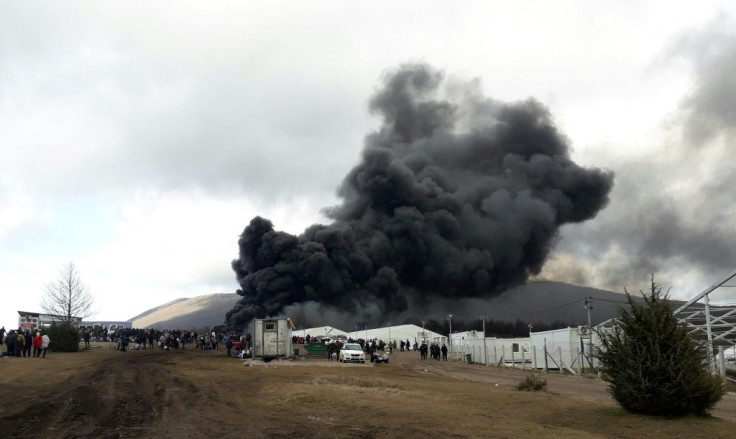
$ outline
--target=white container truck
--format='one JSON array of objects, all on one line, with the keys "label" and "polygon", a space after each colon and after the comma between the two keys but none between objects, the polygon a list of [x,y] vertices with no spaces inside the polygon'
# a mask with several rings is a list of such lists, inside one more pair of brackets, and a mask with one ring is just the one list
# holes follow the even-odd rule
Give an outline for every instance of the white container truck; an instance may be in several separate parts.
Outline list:
[{"label": "white container truck", "polygon": [[277,358],[284,358],[292,356],[292,328],[291,321],[286,318],[277,318],[273,319],[253,319],[253,358],[268,361]]}]

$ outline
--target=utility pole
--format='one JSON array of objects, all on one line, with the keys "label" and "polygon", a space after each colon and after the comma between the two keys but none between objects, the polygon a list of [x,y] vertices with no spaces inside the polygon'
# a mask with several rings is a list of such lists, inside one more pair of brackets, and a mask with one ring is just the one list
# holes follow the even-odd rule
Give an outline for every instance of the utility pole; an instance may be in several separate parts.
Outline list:
[{"label": "utility pole", "polygon": [[421,321],[422,325],[422,342],[425,343],[426,343],[426,338],[425,327],[426,321],[423,320]]},{"label": "utility pole", "polygon": [[532,371],[536,370],[536,352],[534,346],[532,342],[532,332],[533,326],[530,322],[530,324],[528,324],[529,332],[530,343],[529,344],[530,349],[532,352],[532,359],[530,359],[532,362]]},{"label": "utility pole", "polygon": [[483,314],[481,315],[482,323],[483,338],[484,352],[484,365],[488,365],[487,358],[487,350],[486,341],[485,324],[486,316],[487,315]]},{"label": "utility pole", "polygon": [[450,354],[452,358],[453,347],[452,344],[452,322],[453,314],[449,314],[447,318],[449,322],[449,333],[448,340],[450,347]]},{"label": "utility pole", "polygon": [[592,328],[591,309],[593,309],[593,300],[592,296],[589,296],[584,299],[584,307],[587,311],[588,329],[589,329],[588,334],[589,339],[588,340],[588,361],[592,370],[593,366],[593,361],[592,356],[593,352],[592,345]]},{"label": "utility pole", "polygon": [[707,335],[707,343],[708,355],[707,357],[711,371],[715,376],[716,367],[713,349],[713,340],[711,320],[710,310],[710,306],[709,293],[704,295],[706,325]]}]

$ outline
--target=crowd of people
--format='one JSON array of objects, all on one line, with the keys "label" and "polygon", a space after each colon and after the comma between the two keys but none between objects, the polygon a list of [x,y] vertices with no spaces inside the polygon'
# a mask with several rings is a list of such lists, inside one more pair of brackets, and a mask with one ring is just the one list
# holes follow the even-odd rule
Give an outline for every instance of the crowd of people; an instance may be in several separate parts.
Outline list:
[{"label": "crowd of people", "polygon": [[[157,347],[162,350],[181,350],[190,347],[197,350],[217,350],[224,345],[224,354],[229,357],[242,357],[250,347],[250,337],[246,335],[238,335],[231,332],[226,333],[206,332],[199,333],[195,331],[175,330],[144,329],[96,326],[82,326],[78,328],[79,342],[83,343],[84,349],[90,349],[90,342],[107,342],[114,343],[117,351],[153,349]],[[50,338],[44,329],[33,330],[27,329],[15,329],[7,331],[3,326],[0,330],[0,345],[4,345],[5,349],[0,354],[9,357],[38,357],[45,358],[47,352],[52,347]]]},{"label": "crowd of people", "polygon": [[26,357],[45,358],[46,354],[51,342],[50,338],[47,334],[40,331],[34,331],[27,329],[21,329],[6,331],[3,326],[0,330],[0,345],[5,345],[6,349],[3,355],[10,357]]},{"label": "crowd of people", "polygon": [[428,353],[434,361],[440,361],[440,355],[443,361],[447,361],[448,347],[443,344],[441,348],[437,343],[433,343],[428,346],[426,343],[422,343],[419,349],[421,359],[427,359]]},{"label": "crowd of people", "polygon": [[157,347],[162,350],[182,350],[190,346],[197,350],[219,350],[222,344],[225,348],[225,356],[242,356],[242,352],[250,345],[250,338],[245,335],[236,335],[231,332],[221,333],[205,331],[201,332],[184,330],[136,329],[114,327],[110,328],[97,326],[93,327],[79,327],[80,341],[84,342],[85,349],[89,349],[89,341],[102,342],[112,342],[116,344],[116,349],[120,351],[153,349]]},{"label": "crowd of people", "polygon": [[[85,349],[90,349],[90,342],[113,342],[119,351],[153,349],[157,347],[162,350],[174,350],[185,349],[188,344],[199,350],[218,350],[223,344],[225,356],[243,358],[251,347],[250,335],[243,334],[187,331],[182,330],[137,329],[114,327],[79,327],[79,338]],[[341,346],[347,343],[358,343],[367,355],[373,358],[379,350],[390,354],[396,348],[403,352],[413,350],[419,352],[422,360],[431,356],[434,361],[447,360],[448,346],[435,343],[428,344],[424,342],[411,344],[409,340],[389,343],[376,339],[369,340],[348,338],[328,341],[327,354],[328,361],[338,357]],[[49,336],[42,330],[25,330],[21,329],[6,331],[3,326],[0,330],[0,343],[5,345],[6,349],[3,355],[13,357],[45,357],[51,342]],[[322,343],[320,337],[292,336],[292,343],[297,344]]]}]

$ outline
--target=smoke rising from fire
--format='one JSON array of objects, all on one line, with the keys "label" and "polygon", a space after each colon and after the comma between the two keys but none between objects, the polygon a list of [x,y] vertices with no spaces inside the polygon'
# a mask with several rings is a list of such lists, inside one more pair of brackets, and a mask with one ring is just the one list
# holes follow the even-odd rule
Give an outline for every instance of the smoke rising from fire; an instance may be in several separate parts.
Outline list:
[{"label": "smoke rising from fire", "polygon": [[533,99],[508,104],[484,97],[475,83],[461,84],[446,82],[443,73],[423,64],[410,64],[389,72],[369,103],[371,111],[383,120],[379,129],[367,135],[361,161],[349,172],[337,191],[342,203],[324,211],[333,223],[308,227],[300,237],[276,230],[270,220],[254,217],[239,238],[239,258],[232,262],[242,298],[225,318],[230,325],[242,325],[254,318],[288,313],[301,317],[300,325],[336,324],[327,317],[345,316],[345,321],[377,324],[414,306],[427,307],[433,300],[491,296],[526,281],[529,276],[540,272],[561,225],[591,219],[607,204],[614,177],[608,170],[582,168],[570,159],[568,141],[557,130],[547,109]]}]

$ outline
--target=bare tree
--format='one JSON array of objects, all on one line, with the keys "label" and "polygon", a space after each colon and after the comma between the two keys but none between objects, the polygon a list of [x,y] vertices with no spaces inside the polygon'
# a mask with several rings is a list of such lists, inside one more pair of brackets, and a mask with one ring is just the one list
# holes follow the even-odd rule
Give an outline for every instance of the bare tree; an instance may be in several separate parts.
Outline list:
[{"label": "bare tree", "polygon": [[82,282],[79,272],[73,262],[70,262],[59,270],[59,276],[55,281],[48,284],[45,287],[41,305],[45,312],[61,317],[66,321],[71,322],[75,318],[84,318],[89,317],[92,313],[92,307],[94,300],[88,289]]}]

